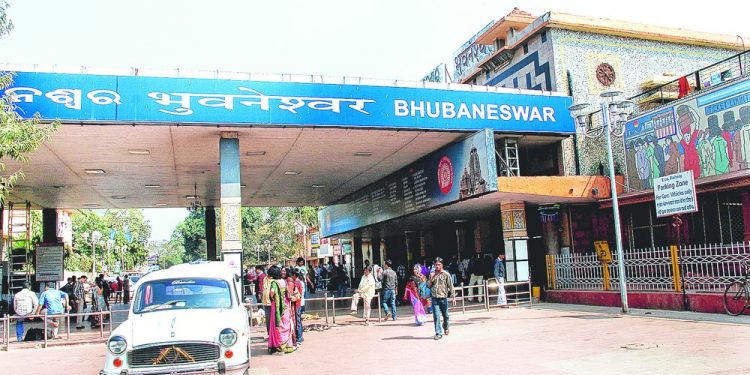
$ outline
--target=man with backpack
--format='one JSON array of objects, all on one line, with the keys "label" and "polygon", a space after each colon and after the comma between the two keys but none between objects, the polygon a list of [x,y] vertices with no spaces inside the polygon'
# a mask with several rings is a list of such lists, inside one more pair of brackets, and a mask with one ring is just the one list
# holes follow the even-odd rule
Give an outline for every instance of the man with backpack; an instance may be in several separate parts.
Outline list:
[{"label": "man with backpack", "polygon": [[31,284],[28,282],[23,282],[23,289],[14,295],[13,304],[16,315],[20,317],[16,320],[16,332],[18,343],[24,340],[24,323],[25,317],[33,313],[37,310],[39,303],[37,296],[31,289]]}]

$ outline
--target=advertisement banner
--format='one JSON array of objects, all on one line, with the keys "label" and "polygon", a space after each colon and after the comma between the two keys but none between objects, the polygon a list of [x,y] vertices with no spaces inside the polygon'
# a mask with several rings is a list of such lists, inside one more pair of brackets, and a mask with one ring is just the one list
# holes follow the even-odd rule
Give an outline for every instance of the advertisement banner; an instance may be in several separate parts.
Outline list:
[{"label": "advertisement banner", "polygon": [[710,177],[750,168],[750,78],[713,90],[707,90],[691,99],[645,114],[626,123],[624,138],[626,150],[626,164],[628,186],[634,191],[653,189],[657,178],[691,170],[695,179]]},{"label": "advertisement banner", "polygon": [[36,249],[36,280],[40,282],[55,282],[64,280],[64,266],[63,262],[64,252],[64,248],[62,244],[57,245],[38,245]]},{"label": "advertisement banner", "polygon": [[320,232],[323,237],[327,237],[384,221],[419,212],[474,196],[497,191],[497,170],[494,149],[494,135],[490,129],[485,129],[463,140],[444,147],[429,155],[319,211]]},{"label": "advertisement banner", "polygon": [[118,123],[152,125],[167,123],[237,126],[259,125],[274,126],[322,126],[375,127],[393,129],[468,130],[490,129],[511,132],[575,133],[575,125],[567,109],[572,102],[569,96],[522,94],[508,92],[468,91],[424,88],[308,83],[204,79],[19,72],[14,78],[12,86],[3,92],[12,95],[19,114],[28,118],[37,113],[45,120],[59,119],[64,122],[87,123]]}]

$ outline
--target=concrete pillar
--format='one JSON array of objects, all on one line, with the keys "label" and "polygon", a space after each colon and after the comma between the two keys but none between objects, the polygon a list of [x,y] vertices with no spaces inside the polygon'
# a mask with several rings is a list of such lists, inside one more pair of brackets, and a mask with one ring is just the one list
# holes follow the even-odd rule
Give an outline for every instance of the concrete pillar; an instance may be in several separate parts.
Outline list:
[{"label": "concrete pillar", "polygon": [[242,271],[241,211],[240,162],[239,140],[236,132],[223,132],[220,140],[221,204],[221,252],[222,258],[232,269],[236,275],[240,275]]},{"label": "concrete pillar", "polygon": [[43,228],[42,241],[44,243],[58,243],[57,232],[57,225],[58,219],[57,214],[57,210],[53,208],[46,208],[42,210],[42,230]]},{"label": "concrete pillar", "polygon": [[211,206],[205,208],[205,229],[207,252],[207,260],[211,261],[218,260],[217,252],[216,229],[216,214],[215,207]]}]

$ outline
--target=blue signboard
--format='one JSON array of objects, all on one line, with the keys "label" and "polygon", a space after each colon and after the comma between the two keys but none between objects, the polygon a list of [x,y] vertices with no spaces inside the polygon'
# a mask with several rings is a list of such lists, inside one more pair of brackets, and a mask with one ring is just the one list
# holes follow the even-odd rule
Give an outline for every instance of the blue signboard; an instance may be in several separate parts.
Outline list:
[{"label": "blue signboard", "polygon": [[497,191],[497,169],[494,151],[494,138],[492,130],[485,129],[461,141],[444,147],[435,152],[323,209],[319,213],[320,233],[324,238],[399,217],[427,210],[435,207],[491,192]]},{"label": "blue signboard", "polygon": [[230,126],[260,125],[273,126],[335,126],[455,130],[477,130],[487,128],[499,131],[520,132],[574,133],[575,127],[567,108],[572,102],[570,97],[559,96],[399,87],[331,84],[178,78],[18,72],[11,87],[4,92],[12,95],[21,115],[29,117],[38,112],[44,120],[58,119],[69,122],[78,122],[156,124],[162,123],[203,124]]}]

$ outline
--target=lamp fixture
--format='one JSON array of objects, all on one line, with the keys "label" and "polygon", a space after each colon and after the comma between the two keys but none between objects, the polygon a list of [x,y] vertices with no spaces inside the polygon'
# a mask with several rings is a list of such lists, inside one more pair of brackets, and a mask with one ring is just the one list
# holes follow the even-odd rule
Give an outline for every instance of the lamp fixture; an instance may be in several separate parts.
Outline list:
[{"label": "lamp fixture", "polygon": [[129,154],[136,155],[150,155],[150,151],[147,149],[129,149],[128,152]]},{"label": "lamp fixture", "polygon": [[284,174],[287,175],[298,175],[301,173],[298,171],[285,171]]},{"label": "lamp fixture", "polygon": [[147,184],[143,186],[146,188],[159,188],[162,186],[159,184]]},{"label": "lamp fixture", "polygon": [[372,156],[372,152],[360,151],[362,152],[356,152],[355,151],[354,156],[365,157]]},{"label": "lamp fixture", "polygon": [[107,174],[105,173],[107,172],[102,169],[85,169],[85,173],[88,174]]},{"label": "lamp fixture", "polygon": [[155,206],[159,207],[163,207],[167,205],[166,203],[155,203]]},{"label": "lamp fixture", "polygon": [[323,188],[327,185],[321,184],[314,184],[310,186],[313,188]]},{"label": "lamp fixture", "polygon": [[188,210],[192,212],[199,210],[203,208],[203,203],[199,200],[199,196],[197,194],[197,184],[194,184],[194,193],[191,197],[191,195],[186,196],[186,198],[191,200],[191,201],[188,207]]},{"label": "lamp fixture", "polygon": [[266,153],[266,151],[248,151],[247,153],[246,151],[246,156],[264,156]]}]

